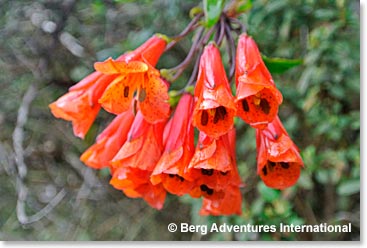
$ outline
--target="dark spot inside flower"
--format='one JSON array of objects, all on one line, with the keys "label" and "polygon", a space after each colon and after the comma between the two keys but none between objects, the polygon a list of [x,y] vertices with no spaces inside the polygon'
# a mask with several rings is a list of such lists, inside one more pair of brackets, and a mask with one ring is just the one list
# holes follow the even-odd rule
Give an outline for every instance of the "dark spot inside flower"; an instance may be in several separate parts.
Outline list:
[{"label": "dark spot inside flower", "polygon": [[267,174],[267,169],[265,165],[262,170],[262,171],[265,177]]},{"label": "dark spot inside flower", "polygon": [[262,111],[266,114],[269,114],[270,110],[270,106],[268,101],[265,99],[261,99],[260,103],[260,107]]},{"label": "dark spot inside flower", "polygon": [[208,195],[212,195],[214,192],[214,190],[210,188],[208,188],[206,192],[207,192]]},{"label": "dark spot inside flower", "polygon": [[130,87],[126,86],[124,88],[124,96],[125,98],[129,96],[129,88]]},{"label": "dark spot inside flower", "polygon": [[270,168],[272,168],[276,166],[276,163],[271,161],[268,161],[268,166],[269,164]]},{"label": "dark spot inside flower", "polygon": [[243,99],[242,102],[242,107],[245,112],[248,112],[249,110],[249,106],[246,99]]},{"label": "dark spot inside flower", "polygon": [[200,184],[200,188],[204,193],[205,191],[208,195],[212,195],[214,192],[215,191],[207,186],[208,185],[203,184],[201,186]]},{"label": "dark spot inside flower", "polygon": [[278,140],[279,137],[278,134],[274,134],[274,136],[273,136],[275,140]]},{"label": "dark spot inside flower", "polygon": [[212,169],[201,169],[201,173],[204,175],[208,175],[209,176],[213,175],[214,170]]},{"label": "dark spot inside flower", "polygon": [[228,174],[228,171],[225,172],[222,171],[220,172],[221,174],[222,175],[224,176]]},{"label": "dark spot inside flower", "polygon": [[285,162],[280,162],[281,167],[285,169],[288,169],[289,167],[289,163]]},{"label": "dark spot inside flower", "polygon": [[184,181],[184,178],[178,175],[175,176],[182,182]]},{"label": "dark spot inside flower", "polygon": [[205,126],[208,124],[209,116],[207,112],[208,111],[203,110],[205,111],[202,111],[201,119],[201,123],[204,127]]},{"label": "dark spot inside flower", "polygon": [[168,174],[169,177],[172,178],[174,177],[174,174]]},{"label": "dark spot inside flower", "polygon": [[208,185],[203,184],[201,186],[200,184],[200,189],[205,192],[209,189],[207,186]]},{"label": "dark spot inside flower", "polygon": [[215,124],[220,120],[224,120],[226,115],[227,115],[227,111],[225,107],[221,106],[219,106],[219,107],[215,109],[214,121],[213,119],[214,124]]},{"label": "dark spot inside flower", "polygon": [[141,88],[139,92],[139,94],[138,98],[139,102],[143,102],[145,100],[146,96],[146,90],[143,88]]}]

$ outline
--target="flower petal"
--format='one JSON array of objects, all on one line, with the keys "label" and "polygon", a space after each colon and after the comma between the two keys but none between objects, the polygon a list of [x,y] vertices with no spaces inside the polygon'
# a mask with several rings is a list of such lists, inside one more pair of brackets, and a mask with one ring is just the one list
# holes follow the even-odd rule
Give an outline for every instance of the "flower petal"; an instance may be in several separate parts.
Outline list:
[{"label": "flower petal", "polygon": [[109,75],[112,74],[116,74],[127,73],[125,74],[132,73],[142,73],[147,71],[149,66],[145,63],[140,61],[131,61],[129,62],[113,60],[111,57],[109,58],[103,62],[96,62],[94,65],[96,71]]}]

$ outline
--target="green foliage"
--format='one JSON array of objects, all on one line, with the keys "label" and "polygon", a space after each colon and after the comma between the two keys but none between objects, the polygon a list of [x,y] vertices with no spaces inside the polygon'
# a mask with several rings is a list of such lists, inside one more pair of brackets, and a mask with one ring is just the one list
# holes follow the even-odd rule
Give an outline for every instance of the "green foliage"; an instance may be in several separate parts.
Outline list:
[{"label": "green foliage", "polygon": [[262,57],[270,73],[274,74],[283,73],[287,70],[299,65],[302,64],[303,61],[300,59],[295,59],[275,58],[268,58],[268,57],[263,55]]},{"label": "green foliage", "polygon": [[203,0],[204,10],[206,23],[206,27],[209,28],[210,28],[216,24],[219,19],[222,12],[224,6],[225,0]]}]

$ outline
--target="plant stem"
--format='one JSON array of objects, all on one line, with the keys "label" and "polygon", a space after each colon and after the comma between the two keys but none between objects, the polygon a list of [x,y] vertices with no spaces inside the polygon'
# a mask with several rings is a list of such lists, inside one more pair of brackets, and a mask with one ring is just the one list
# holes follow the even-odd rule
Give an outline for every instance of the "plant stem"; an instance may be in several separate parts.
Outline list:
[{"label": "plant stem", "polygon": [[172,36],[172,41],[168,44],[165,50],[166,51],[170,49],[178,42],[183,38],[188,35],[188,34],[199,26],[199,20],[202,18],[203,14],[204,13],[199,13],[201,14],[196,15],[192,20],[181,33],[173,37]]}]

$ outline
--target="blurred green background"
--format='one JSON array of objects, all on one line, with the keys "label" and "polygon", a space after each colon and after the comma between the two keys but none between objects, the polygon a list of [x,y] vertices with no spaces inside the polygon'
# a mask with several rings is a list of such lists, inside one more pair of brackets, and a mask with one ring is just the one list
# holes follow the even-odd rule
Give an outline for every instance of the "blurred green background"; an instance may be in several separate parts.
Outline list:
[{"label": "blurred green background", "polygon": [[[111,119],[111,115],[102,112],[84,141],[74,137],[70,123],[52,117],[47,105],[66,92],[68,88],[93,70],[93,63],[135,48],[156,32],[172,35],[178,34],[190,21],[189,10],[201,1],[159,0],[155,1],[93,0],[56,0],[20,1],[0,0],[0,240],[360,240],[360,45],[359,30],[360,8],[359,1],[334,0],[253,0],[251,9],[240,17],[250,35],[254,37],[262,53],[269,57],[303,59],[304,63],[281,74],[274,74],[274,80],[285,98],[278,113],[290,135],[301,151],[306,166],[297,185],[284,191],[273,190],[265,187],[256,174],[255,131],[240,121],[237,125],[237,161],[242,178],[246,185],[243,189],[243,215],[227,217],[205,217],[197,215],[202,201],[184,197],[168,196],[163,210],[157,212],[140,199],[131,199],[109,186],[109,170],[95,171],[84,166],[79,160],[80,154],[93,143],[96,136]],[[352,224],[352,233],[214,233],[202,236],[198,233],[169,233],[166,226],[171,223],[207,224],[214,223],[267,225],[292,224]],[[157,67],[173,67],[183,60],[190,47],[190,39],[184,39],[162,57]],[[183,83],[191,75],[187,72],[177,84]],[[22,164],[25,170],[18,170],[16,164]]]}]

